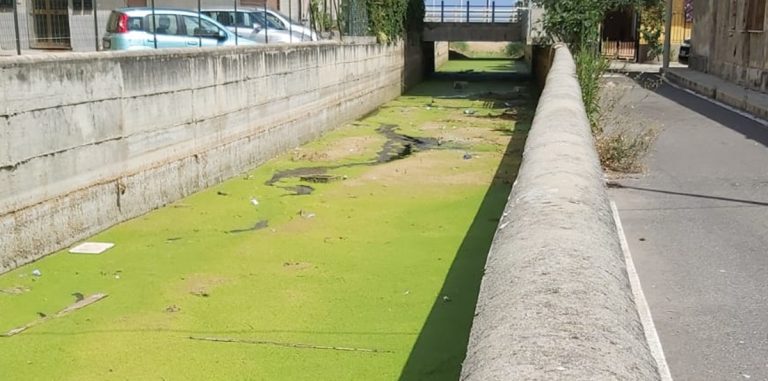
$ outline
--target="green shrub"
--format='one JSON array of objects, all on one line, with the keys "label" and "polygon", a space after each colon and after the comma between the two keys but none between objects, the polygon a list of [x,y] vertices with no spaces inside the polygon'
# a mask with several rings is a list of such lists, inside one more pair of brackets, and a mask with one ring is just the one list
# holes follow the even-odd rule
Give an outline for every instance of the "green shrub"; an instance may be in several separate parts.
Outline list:
[{"label": "green shrub", "polygon": [[504,54],[509,57],[516,59],[520,58],[524,56],[524,45],[521,43],[512,42],[507,44],[504,49]]},{"label": "green shrub", "polygon": [[602,128],[599,123],[600,113],[600,79],[608,67],[608,62],[605,58],[598,54],[593,53],[590,49],[581,49],[576,54],[577,75],[580,85],[585,108],[593,133],[597,135],[602,132]]}]

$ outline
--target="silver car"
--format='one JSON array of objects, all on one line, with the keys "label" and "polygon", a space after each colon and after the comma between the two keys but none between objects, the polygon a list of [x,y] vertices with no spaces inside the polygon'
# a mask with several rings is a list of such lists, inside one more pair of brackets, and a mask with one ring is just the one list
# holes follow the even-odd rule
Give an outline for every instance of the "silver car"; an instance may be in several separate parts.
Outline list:
[{"label": "silver car", "polygon": [[254,9],[259,20],[263,20],[266,19],[269,23],[270,27],[275,26],[283,30],[289,30],[294,35],[301,36],[302,41],[318,41],[318,34],[310,28],[304,25],[300,22],[292,19],[288,16],[276,11],[262,7],[258,7]]},{"label": "silver car", "polygon": [[258,12],[252,8],[238,8],[237,13],[232,9],[207,9],[202,11],[203,14],[215,20],[240,37],[250,40],[262,43],[288,43],[306,41],[312,41],[311,36],[304,35],[301,29],[292,30],[293,28],[286,29],[280,21],[270,16],[269,10],[265,13],[264,11]]}]

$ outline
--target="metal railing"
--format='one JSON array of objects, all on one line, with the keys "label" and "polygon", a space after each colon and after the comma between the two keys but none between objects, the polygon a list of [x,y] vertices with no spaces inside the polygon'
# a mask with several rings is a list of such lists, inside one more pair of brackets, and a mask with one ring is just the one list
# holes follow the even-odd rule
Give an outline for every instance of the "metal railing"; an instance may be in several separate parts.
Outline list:
[{"label": "metal railing", "polygon": [[517,23],[523,21],[528,10],[527,8],[518,6],[497,5],[495,1],[487,1],[485,5],[473,5],[468,1],[459,0],[457,1],[449,1],[441,0],[438,4],[434,1],[430,4],[425,4],[425,22],[449,22],[472,23]]},{"label": "metal railing", "polygon": [[[108,49],[104,40],[110,15],[113,9],[101,6],[108,1],[96,0],[34,0],[30,1],[0,0],[0,56],[30,54],[43,52],[96,51]],[[290,43],[307,41],[313,38],[303,27],[309,27],[316,36],[323,30],[315,19],[320,17],[331,20],[330,27],[340,29],[335,20],[335,14],[330,17],[326,16],[330,7],[310,9],[310,0],[289,0],[280,12],[291,14],[303,24],[299,28],[288,20],[282,20],[277,27],[276,18],[267,14],[267,0],[251,1],[248,8],[240,5],[238,0],[188,0],[186,9],[198,15],[197,25],[202,25],[200,14],[233,13],[225,17],[230,23],[222,23],[222,19],[213,18],[234,34],[234,45],[240,45],[247,38],[262,43]],[[183,26],[177,22],[164,34],[155,32],[153,25],[158,17],[147,16],[144,21],[145,31],[152,35],[144,48],[154,48],[158,39],[166,35],[195,38],[189,34],[194,22],[188,19]],[[145,0],[146,7],[154,9],[171,8],[179,9],[177,0]],[[366,18],[362,11],[354,8],[354,14],[349,17],[355,23],[365,22]],[[187,43],[187,47],[207,45],[201,39],[198,44]],[[365,29],[355,25],[354,32],[360,34]],[[247,10],[250,15],[242,15],[237,12]],[[346,28],[337,33],[347,35]],[[216,12],[205,9],[217,9],[222,11]],[[255,29],[256,23],[261,25]]]}]

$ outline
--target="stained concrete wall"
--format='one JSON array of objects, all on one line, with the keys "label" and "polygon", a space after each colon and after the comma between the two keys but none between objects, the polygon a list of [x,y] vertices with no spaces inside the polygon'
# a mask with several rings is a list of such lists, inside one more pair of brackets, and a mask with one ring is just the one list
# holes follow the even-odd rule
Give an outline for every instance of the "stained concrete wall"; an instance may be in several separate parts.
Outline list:
[{"label": "stained concrete wall", "polygon": [[470,23],[458,22],[429,22],[424,23],[423,36],[423,41],[492,41],[515,42],[521,42],[525,41],[525,29],[527,29],[527,23],[516,22],[514,23],[478,23],[474,22]]},{"label": "stained concrete wall", "polygon": [[[692,42],[692,50],[689,62],[690,67],[696,70],[712,74],[729,81],[753,90],[768,93],[768,33],[761,31],[749,31],[746,26],[747,12],[746,1],[694,0],[694,24]],[[764,21],[763,28],[767,27]]]},{"label": "stained concrete wall", "polygon": [[435,42],[434,52],[435,60],[435,68],[438,68],[448,61],[449,57],[449,43],[445,41],[440,42]]},{"label": "stained concrete wall", "polygon": [[556,51],[525,147],[522,165],[495,235],[485,268],[461,379],[466,381],[505,380],[659,380],[655,361],[646,342],[629,283],[619,239],[604,185],[603,177],[575,73],[575,64],[567,49],[561,45]]},{"label": "stained concrete wall", "polygon": [[312,45],[169,50],[134,52],[74,53],[64,56],[25,56],[0,59],[0,243],[0,273],[50,253],[126,219],[132,218],[226,179],[288,149],[312,139],[328,129],[366,113],[401,93],[402,83],[418,82],[422,71],[419,50],[400,45],[345,45],[325,43]]}]

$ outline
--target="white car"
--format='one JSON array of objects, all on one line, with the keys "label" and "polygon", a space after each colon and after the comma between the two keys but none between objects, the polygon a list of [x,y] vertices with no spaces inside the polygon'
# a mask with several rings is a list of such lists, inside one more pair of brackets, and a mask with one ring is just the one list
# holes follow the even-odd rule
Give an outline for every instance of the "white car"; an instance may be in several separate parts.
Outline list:
[{"label": "white car", "polygon": [[258,19],[263,26],[265,23],[265,18],[270,28],[274,27],[283,30],[288,31],[295,36],[299,36],[302,41],[316,41],[319,39],[317,33],[310,28],[304,25],[300,22],[292,19],[288,16],[276,11],[262,7],[258,7],[253,9]]},{"label": "white car", "polygon": [[298,42],[302,40],[299,35],[292,36],[286,31],[281,30],[274,26],[266,27],[259,21],[265,19],[256,17],[253,10],[243,9],[238,9],[236,13],[233,9],[204,9],[202,14],[212,18],[242,39],[263,43],[283,43]]}]

